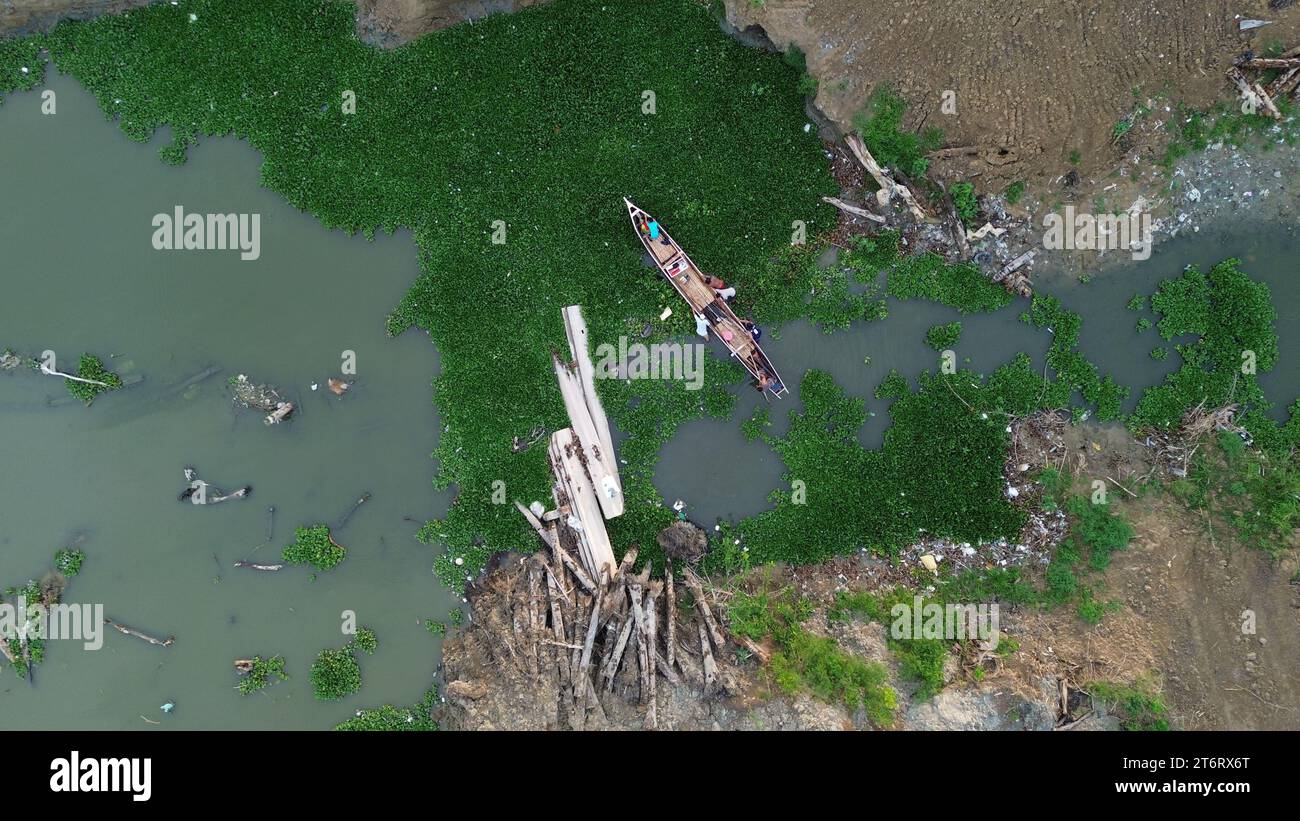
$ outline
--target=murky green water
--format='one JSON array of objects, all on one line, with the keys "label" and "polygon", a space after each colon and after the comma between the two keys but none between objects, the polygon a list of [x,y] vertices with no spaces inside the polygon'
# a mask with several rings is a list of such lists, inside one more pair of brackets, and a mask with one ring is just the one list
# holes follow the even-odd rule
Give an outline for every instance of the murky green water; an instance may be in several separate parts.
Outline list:
[{"label": "murky green water", "polygon": [[[1287,227],[1236,224],[1159,244],[1150,260],[1110,268],[1085,284],[1057,269],[1049,252],[1041,252],[1036,281],[1039,292],[1054,294],[1083,317],[1080,348],[1098,367],[1132,389],[1125,411],[1133,410],[1143,389],[1156,384],[1181,365],[1178,356],[1153,327],[1140,335],[1134,328],[1139,317],[1154,315],[1125,309],[1132,295],[1153,293],[1161,280],[1178,275],[1189,262],[1206,270],[1227,257],[1238,257],[1248,275],[1269,285],[1278,314],[1279,364],[1259,380],[1274,406],[1273,416],[1285,420],[1285,408],[1300,395],[1300,327],[1292,319],[1300,309],[1300,239]],[[964,328],[956,352],[963,366],[987,374],[1023,350],[1041,369],[1051,336],[1016,319],[1029,303],[1020,299],[995,314],[966,316],[941,305],[918,302],[901,303],[891,299],[886,321],[856,324],[846,331],[828,335],[804,320],[781,329],[779,338],[764,342],[764,348],[792,385],[809,367],[827,371],[850,393],[864,398],[873,416],[859,433],[865,447],[878,447],[889,424],[888,402],[874,399],[872,392],[892,367],[912,379],[922,370],[938,368],[937,354],[923,342],[929,326],[960,320]],[[669,502],[678,497],[688,502],[688,515],[705,524],[752,515],[768,508],[767,494],[779,485],[783,466],[778,456],[762,442],[746,442],[736,423],[701,420],[686,424],[665,450],[654,481]],[[780,435],[788,428],[788,411],[802,408],[793,394],[787,401],[771,402],[772,433]],[[741,390],[737,416],[745,420],[763,399],[750,390]],[[1150,349],[1162,345],[1171,350],[1164,362],[1151,359]]]},{"label": "murky green water", "polygon": [[[0,249],[0,343],[28,353],[53,348],[69,364],[84,350],[100,354],[116,371],[145,374],[143,383],[98,399],[93,408],[45,403],[66,393],[54,379],[23,373],[0,378],[0,584],[18,583],[44,573],[55,550],[83,532],[89,561],[66,593],[67,602],[104,603],[108,617],[177,642],[166,650],[111,632],[98,652],[54,641],[32,685],[4,670],[0,683],[0,728],[328,728],[362,706],[414,703],[433,677],[439,644],[418,621],[445,618],[456,602],[431,575],[429,550],[412,537],[421,522],[444,511],[449,497],[431,492],[431,452],[441,425],[429,399],[437,352],[418,331],[387,339],[382,320],[415,275],[415,249],[406,234],[368,242],[329,231],[256,185],[259,157],[236,140],[205,140],[182,169],[161,165],[154,149],[128,142],[73,81],[55,76],[59,114],[42,117],[36,94],[12,95],[0,109]],[[1270,283],[1280,313],[1281,365],[1261,381],[1279,407],[1300,393],[1300,332],[1288,320],[1300,304],[1296,238],[1264,228],[1203,234],[1159,246],[1154,258],[1079,284],[1040,266],[1038,282],[1084,316],[1083,349],[1100,367],[1139,392],[1177,365],[1150,360],[1155,331],[1138,336],[1125,302],[1191,262],[1207,266],[1227,256],[1241,256],[1250,275]],[[765,338],[765,347],[792,384],[808,368],[825,369],[876,413],[860,433],[864,445],[877,447],[888,423],[886,405],[870,395],[891,367],[911,376],[937,363],[922,337],[930,325],[960,318],[942,305],[891,302],[889,319],[829,336],[803,321]],[[781,462],[762,442],[745,443],[738,424],[764,399],[744,388],[734,421],[689,423],[666,448],[655,479],[667,502],[682,497],[698,522],[756,514],[779,481]],[[151,218],[179,204],[190,212],[261,213],[262,256],[241,262],[236,252],[153,251]],[[338,535],[350,553],[339,569],[315,577],[300,567],[269,575],[230,567],[235,559],[273,560],[298,523],[336,522],[363,490],[374,494]],[[346,609],[379,633],[380,650],[362,661],[364,690],[340,703],[316,702],[307,674],[317,650],[344,643],[339,616]],[[1023,349],[1041,364],[1049,336],[1016,321],[1023,302],[992,315],[964,317],[958,356],[986,374]],[[233,411],[224,381],[240,371],[279,385],[302,405],[291,425],[267,429],[257,413]],[[291,679],[245,699],[234,691],[233,658],[286,655]],[[253,498],[204,509],[177,502],[185,464],[222,488],[253,484]],[[358,353],[358,386],[343,401],[307,387],[337,373],[344,349]],[[794,396],[772,406],[773,431],[783,433]],[[213,364],[225,370],[191,389],[178,386]],[[266,541],[268,506],[276,507],[274,540]],[[168,700],[179,705],[171,716],[158,710]]]},{"label": "murky green water", "polygon": [[[205,140],[181,169],[164,166],[151,146],[130,143],[71,79],[53,77],[59,113],[42,117],[37,93],[10,96],[0,108],[0,269],[0,345],[30,353],[53,348],[69,371],[82,351],[97,353],[116,371],[145,374],[144,382],[84,406],[44,407],[45,398],[67,395],[58,380],[24,372],[0,378],[0,585],[41,577],[55,550],[83,531],[88,560],[64,596],[68,602],[103,603],[107,616],[154,635],[177,637],[167,650],[110,631],[97,652],[71,642],[50,642],[47,662],[37,668],[34,686],[0,669],[0,728],[156,728],[140,717],[163,721],[161,728],[326,728],[366,706],[415,703],[433,678],[439,642],[417,620],[444,619],[457,601],[432,576],[430,550],[412,537],[419,525],[447,505],[432,490],[432,451],[441,424],[430,400],[437,353],[422,332],[388,339],[383,321],[416,274],[416,252],[408,234],[367,241],[327,230],[257,185],[259,156],[237,140]],[[233,251],[155,251],[150,219],[179,203],[189,212],[261,213],[261,258],[245,262]],[[296,525],[337,521],[365,490],[374,494],[336,537],[350,549],[343,565],[314,579],[306,567],[266,573],[231,568],[237,558],[274,561]],[[348,608],[377,632],[381,647],[362,661],[363,690],[339,703],[314,700],[309,667],[319,649],[344,644],[340,614]],[[233,411],[225,380],[241,371],[278,385],[302,406],[293,423],[269,429],[254,411]],[[246,698],[235,692],[234,658],[284,654],[291,679]],[[253,485],[252,498],[204,508],[177,502],[186,464],[221,488]],[[357,353],[357,388],[340,401],[324,390],[325,378],[338,375],[344,349]],[[225,370],[192,389],[178,392],[175,386],[213,364]],[[254,550],[267,537],[268,507],[275,506],[274,541]],[[158,708],[168,700],[178,707],[167,717]]]}]

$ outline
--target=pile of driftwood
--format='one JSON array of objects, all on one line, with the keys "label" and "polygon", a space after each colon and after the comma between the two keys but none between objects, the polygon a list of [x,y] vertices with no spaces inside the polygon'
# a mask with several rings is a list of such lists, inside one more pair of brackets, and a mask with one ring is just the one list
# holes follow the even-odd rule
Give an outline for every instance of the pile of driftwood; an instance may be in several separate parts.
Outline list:
[{"label": "pile of driftwood", "polygon": [[1153,471],[1159,469],[1165,474],[1184,479],[1187,475],[1193,458],[1208,435],[1222,431],[1227,431],[1242,436],[1249,444],[1250,434],[1234,420],[1239,407],[1231,404],[1215,409],[1206,409],[1203,401],[1184,415],[1178,428],[1170,431],[1150,430],[1143,435],[1142,442],[1152,453]]},{"label": "pile of driftwood", "polygon": [[[1282,114],[1275,101],[1289,94],[1293,101],[1300,102],[1300,45],[1285,52],[1278,58],[1260,58],[1249,52],[1242,56],[1228,72],[1228,77],[1236,86],[1243,102],[1243,111],[1248,107],[1259,113],[1264,113],[1280,121]],[[1261,81],[1261,73],[1274,71],[1278,72],[1266,86]],[[1254,78],[1247,77],[1246,71],[1258,72]]]},{"label": "pile of driftwood", "polygon": [[252,381],[244,374],[240,374],[231,381],[234,402],[237,406],[257,410],[267,414],[264,418],[264,422],[267,426],[282,423],[295,409],[295,405],[281,396],[276,388],[267,384],[259,384]]},{"label": "pile of driftwood", "polygon": [[[635,669],[635,698],[645,707],[644,728],[655,729],[658,725],[656,690],[660,676],[673,686],[682,682],[682,673],[702,682],[705,696],[724,690],[715,653],[722,653],[728,645],[716,596],[692,569],[685,567],[682,578],[693,600],[694,617],[684,622],[677,609],[678,592],[670,561],[662,579],[652,579],[650,563],[638,574],[631,573],[639,551],[632,545],[612,574],[595,580],[572,553],[576,543],[567,528],[552,521],[544,541],[549,550],[550,562],[538,555],[527,559],[527,607],[516,607],[512,633],[524,643],[524,649],[506,648],[506,654],[516,659],[523,655],[523,668],[540,675],[547,665],[554,665],[572,729],[584,730],[590,711],[603,712],[598,692],[613,693],[621,670]],[[770,656],[765,649],[743,637],[733,637],[764,662]]]}]

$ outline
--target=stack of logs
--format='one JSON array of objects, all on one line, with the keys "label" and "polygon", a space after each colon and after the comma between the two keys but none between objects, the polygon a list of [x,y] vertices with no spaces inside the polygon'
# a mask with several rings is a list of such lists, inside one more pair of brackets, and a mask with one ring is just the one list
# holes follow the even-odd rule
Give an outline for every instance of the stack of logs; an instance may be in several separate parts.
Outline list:
[{"label": "stack of logs", "polygon": [[[702,669],[705,695],[722,690],[715,653],[724,651],[726,640],[716,603],[694,571],[684,567],[683,580],[694,598],[694,624],[679,624],[677,594],[671,561],[663,578],[652,580],[650,562],[639,575],[631,572],[639,551],[636,546],[630,547],[612,576],[596,581],[574,556],[566,528],[551,528],[555,538],[546,540],[551,561],[533,555],[527,562],[528,605],[522,612],[516,611],[516,634],[532,637],[532,646],[524,653],[528,666],[555,663],[562,693],[573,729],[584,730],[589,710],[602,711],[597,691],[614,692],[616,677],[624,665],[636,665],[638,698],[645,707],[644,728],[658,728],[656,696],[657,679],[662,676],[669,684],[678,685],[685,671],[682,653],[692,656],[691,670]],[[765,662],[769,655],[765,649],[742,636],[735,640]]]},{"label": "stack of logs", "polygon": [[[1243,101],[1252,100],[1259,111],[1280,120],[1283,116],[1275,101],[1286,95],[1291,95],[1294,101],[1300,102],[1300,45],[1290,49],[1277,58],[1261,58],[1248,53],[1228,71],[1228,76],[1237,87]],[[1244,70],[1266,71],[1275,70],[1279,72],[1266,88],[1261,82],[1248,79]]]}]

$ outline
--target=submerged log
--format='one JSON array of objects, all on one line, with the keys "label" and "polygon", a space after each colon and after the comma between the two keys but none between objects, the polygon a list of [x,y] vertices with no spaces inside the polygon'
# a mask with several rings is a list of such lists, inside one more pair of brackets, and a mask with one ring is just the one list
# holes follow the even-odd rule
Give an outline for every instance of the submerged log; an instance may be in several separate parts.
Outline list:
[{"label": "submerged log", "polygon": [[175,640],[175,636],[170,636],[164,640],[160,640],[144,633],[112,620],[105,618],[102,623],[109,626],[126,635],[138,638],[156,646],[167,647],[171,646]]},{"label": "submerged log", "polygon": [[292,402],[280,402],[272,412],[265,417],[264,422],[267,426],[278,424],[288,417],[294,410],[294,406]]},{"label": "submerged log", "polygon": [[367,491],[362,494],[354,503],[350,509],[342,516],[335,529],[342,529],[361,506],[371,498],[372,494]]},{"label": "submerged log", "polygon": [[277,571],[283,568],[284,564],[259,564],[241,560],[234,563],[232,567],[250,569],[260,571]]},{"label": "submerged log", "polygon": [[823,196],[822,201],[835,207],[840,210],[853,216],[870,220],[882,224],[886,222],[885,218],[865,210],[866,209],[851,205],[835,197]]}]

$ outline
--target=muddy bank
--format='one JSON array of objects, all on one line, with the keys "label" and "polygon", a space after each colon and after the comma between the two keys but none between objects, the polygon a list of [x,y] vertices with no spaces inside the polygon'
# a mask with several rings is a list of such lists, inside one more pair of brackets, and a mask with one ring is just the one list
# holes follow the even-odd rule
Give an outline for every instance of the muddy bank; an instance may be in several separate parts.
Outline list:
[{"label": "muddy bank", "polygon": [[159,0],[6,0],[0,3],[0,36],[11,35],[25,35],[48,31],[63,19],[85,19],[109,13],[118,13],[132,8],[148,5]]},{"label": "muddy bank", "polygon": [[[463,22],[479,20],[491,14],[513,12],[548,0],[357,0],[357,35],[367,42],[384,47],[394,47],[410,41],[424,34]],[[62,19],[85,19],[105,14],[117,13],[163,0],[4,0],[0,5],[0,35],[25,35],[48,31]]]},{"label": "muddy bank", "polygon": [[513,12],[522,8],[543,3],[548,0],[357,0],[357,34],[364,41],[383,47],[396,47],[429,32],[449,27],[463,22],[479,20],[491,14]]},{"label": "muddy bank", "polygon": [[[935,158],[937,174],[977,180],[979,190],[998,190],[1015,180],[1046,180],[1069,170],[1071,151],[1080,152],[1080,174],[1094,174],[1105,169],[1115,125],[1133,109],[1136,95],[1176,90],[1175,97],[1191,107],[1205,106],[1223,97],[1228,88],[1223,74],[1241,51],[1277,40],[1292,43],[1300,32],[1300,6],[1271,11],[1266,0],[1230,4],[1221,0],[1185,0],[1178,3],[1110,1],[1046,4],[1024,0],[894,0],[867,5],[853,0],[752,3],[748,0],[725,0],[728,23],[737,29],[763,35],[783,50],[793,43],[806,54],[808,71],[819,80],[815,105],[845,131],[877,83],[891,83],[911,105],[905,124],[914,129],[941,127],[948,146],[963,148],[963,153]],[[1239,34],[1237,17],[1267,18],[1275,25]],[[945,92],[953,92],[953,108],[943,107]]]}]

